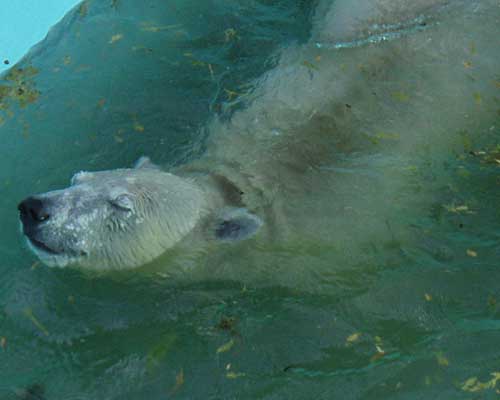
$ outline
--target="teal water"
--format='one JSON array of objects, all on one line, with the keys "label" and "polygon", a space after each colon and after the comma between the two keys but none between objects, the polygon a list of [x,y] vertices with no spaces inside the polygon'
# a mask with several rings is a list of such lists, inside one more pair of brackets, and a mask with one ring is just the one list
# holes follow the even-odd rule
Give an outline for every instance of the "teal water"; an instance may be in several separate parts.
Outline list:
[{"label": "teal water", "polygon": [[[0,240],[0,398],[93,399],[413,399],[428,398],[451,399],[497,398],[500,390],[499,198],[500,194],[500,55],[494,43],[500,11],[493,7],[482,18],[481,7],[467,8],[462,31],[449,32],[456,41],[417,61],[396,45],[362,42],[352,53],[343,51],[315,33],[322,15],[315,11],[319,2],[291,1],[141,1],[86,1],[70,12],[26,58],[0,78],[1,188],[0,213],[3,224]],[[144,153],[167,168],[192,161],[204,153],[214,114],[224,123],[237,115],[261,116],[252,107],[274,90],[273,72],[295,65],[295,48],[307,83],[297,98],[309,96],[326,65],[368,65],[347,96],[357,118],[327,108],[341,127],[354,126],[362,133],[359,138],[339,139],[337,156],[321,164],[320,178],[336,185],[309,193],[290,201],[302,214],[283,208],[299,221],[312,220],[320,204],[331,203],[331,215],[282,242],[251,242],[201,258],[173,254],[172,265],[190,265],[180,279],[163,272],[91,275],[78,270],[46,268],[29,252],[20,234],[16,204],[28,195],[66,186],[74,171],[127,167]],[[447,25],[445,21],[421,32],[412,28],[403,49]],[[365,91],[385,89],[393,101],[369,100]],[[436,103],[444,75],[455,85],[443,86],[450,104]],[[452,124],[453,111],[463,105],[467,123]],[[311,116],[310,132],[323,126]],[[206,263],[218,268],[214,274],[204,271]],[[439,108],[439,117],[420,113]]]}]

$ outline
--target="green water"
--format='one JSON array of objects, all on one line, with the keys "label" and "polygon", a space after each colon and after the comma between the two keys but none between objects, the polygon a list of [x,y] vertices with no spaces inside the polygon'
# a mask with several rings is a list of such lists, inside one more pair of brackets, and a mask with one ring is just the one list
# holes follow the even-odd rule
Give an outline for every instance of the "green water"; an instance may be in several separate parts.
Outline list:
[{"label": "green water", "polygon": [[[245,116],[247,93],[259,98],[259,87],[267,85],[259,77],[283,64],[288,49],[305,46],[300,62],[312,82],[325,63],[357,63],[366,43],[354,54],[323,45],[320,54],[307,49],[318,15],[313,15],[318,2],[292,1],[159,1],[87,1],[70,12],[22,62],[0,78],[1,196],[0,283],[0,398],[57,399],[467,399],[498,398],[500,389],[500,228],[500,130],[500,55],[481,52],[496,46],[480,42],[481,28],[467,42],[467,57],[456,68],[464,71],[464,81],[481,88],[472,90],[465,106],[471,123],[461,130],[446,119],[454,107],[440,105],[441,117],[416,143],[383,130],[346,147],[320,171],[338,186],[329,199],[317,191],[303,198],[302,217],[312,217],[319,204],[332,203],[332,216],[286,241],[251,241],[201,257],[174,253],[169,259],[174,266],[188,265],[180,278],[164,272],[93,275],[76,270],[46,268],[29,252],[19,231],[16,204],[26,196],[66,186],[74,171],[127,167],[143,154],[168,167],[191,161],[204,153],[211,117],[218,115],[225,122],[238,112]],[[397,101],[380,118],[395,115],[420,129],[414,114],[405,114],[406,92],[392,92]],[[433,101],[427,86],[413,82],[407,68],[397,69],[391,79],[416,85],[423,93],[415,108]],[[482,27],[489,30],[500,17],[497,7]],[[381,124],[374,116],[352,124]],[[367,73],[361,93],[377,78]],[[367,100],[359,100],[364,110],[379,110]],[[446,72],[448,56],[445,48],[440,56]],[[417,72],[426,67],[409,61],[408,65]],[[306,235],[318,228],[320,239]],[[382,229],[374,221],[381,214]]]}]

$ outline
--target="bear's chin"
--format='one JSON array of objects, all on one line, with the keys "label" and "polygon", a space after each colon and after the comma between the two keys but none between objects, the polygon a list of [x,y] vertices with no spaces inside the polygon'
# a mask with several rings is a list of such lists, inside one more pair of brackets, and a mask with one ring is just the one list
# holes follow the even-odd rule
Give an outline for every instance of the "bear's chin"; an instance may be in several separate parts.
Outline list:
[{"label": "bear's chin", "polygon": [[49,267],[54,267],[61,268],[66,267],[70,265],[78,265],[81,261],[82,257],[78,257],[73,255],[69,255],[64,253],[58,253],[50,251],[45,250],[41,247],[35,244],[27,237],[27,242],[30,249],[40,260],[44,264]]}]

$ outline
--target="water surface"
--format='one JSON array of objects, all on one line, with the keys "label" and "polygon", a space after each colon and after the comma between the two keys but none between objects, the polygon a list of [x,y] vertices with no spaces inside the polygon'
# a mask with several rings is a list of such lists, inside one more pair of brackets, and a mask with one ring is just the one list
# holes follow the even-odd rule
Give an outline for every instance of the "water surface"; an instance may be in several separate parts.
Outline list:
[{"label": "water surface", "polygon": [[[440,69],[393,56],[399,45],[362,41],[351,51],[315,36],[319,18],[314,1],[117,1],[86,1],[71,11],[23,61],[0,78],[0,131],[2,142],[0,213],[2,217],[0,303],[0,397],[13,399],[42,391],[45,399],[243,399],[399,399],[432,398],[447,399],[496,398],[500,389],[499,310],[499,166],[500,58],[482,38],[492,37],[500,14],[498,7],[481,21],[481,5],[467,9],[462,32],[450,31],[464,57],[452,66],[450,61],[458,54],[445,47],[423,60],[444,66]],[[302,231],[275,242],[252,241],[211,254],[172,254],[168,259],[184,273],[165,271],[95,275],[76,270],[49,269],[39,264],[22,242],[15,204],[27,195],[66,186],[74,171],[126,167],[144,154],[168,168],[192,161],[204,154],[214,115],[224,123],[238,114],[244,120],[266,102],[278,75],[302,65],[297,81],[311,77],[303,95],[316,85],[325,65],[357,65],[357,60],[373,60],[362,80],[353,80],[357,102],[342,105],[358,113],[358,120],[342,119],[347,111],[327,108],[339,126],[383,126],[380,120],[406,122],[402,131],[358,129],[361,135],[336,140],[337,152],[309,176],[327,180],[323,191],[312,192],[290,185],[302,195],[289,201],[301,207]],[[450,104],[433,104],[440,96],[425,83],[443,78],[445,70],[470,92],[448,93]],[[437,23],[426,30],[408,29],[404,44],[416,45],[420,35],[431,35],[447,25]],[[384,85],[392,97],[391,104],[369,99],[362,90]],[[418,111],[440,108],[441,113],[429,113],[427,131],[422,131],[421,114],[407,112],[407,104],[421,107]],[[449,119],[458,104],[470,115],[467,123],[457,127]],[[318,209],[330,202],[329,215],[313,226],[302,221],[318,221]],[[311,116],[310,132],[325,126]],[[277,114],[276,121],[294,118]],[[386,67],[392,75],[381,79]],[[392,89],[403,81],[404,90]]]}]

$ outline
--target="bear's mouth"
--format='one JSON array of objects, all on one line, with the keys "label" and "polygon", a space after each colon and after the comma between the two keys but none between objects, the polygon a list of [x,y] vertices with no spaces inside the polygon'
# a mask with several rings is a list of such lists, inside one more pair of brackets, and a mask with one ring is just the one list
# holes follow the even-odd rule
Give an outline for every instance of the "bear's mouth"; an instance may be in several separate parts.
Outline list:
[{"label": "bear's mouth", "polygon": [[54,250],[48,246],[44,243],[34,238],[27,235],[27,237],[30,243],[36,248],[44,251],[48,253],[53,255],[57,255],[61,253],[59,252]]}]

